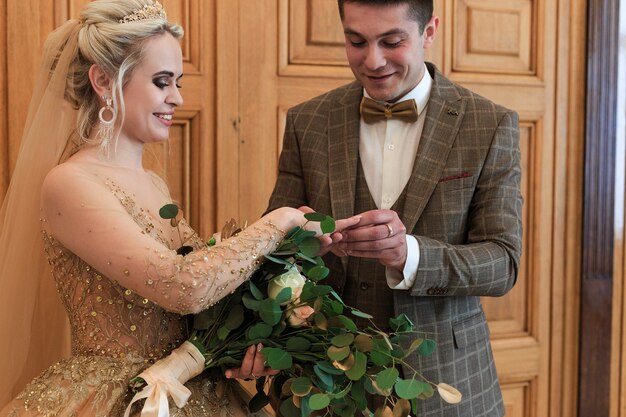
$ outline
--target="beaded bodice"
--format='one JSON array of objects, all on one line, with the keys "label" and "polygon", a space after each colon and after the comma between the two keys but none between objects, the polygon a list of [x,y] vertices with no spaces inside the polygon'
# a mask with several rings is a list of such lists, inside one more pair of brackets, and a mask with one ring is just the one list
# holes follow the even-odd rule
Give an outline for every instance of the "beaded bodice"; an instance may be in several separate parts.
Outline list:
[{"label": "beaded bodice", "polygon": [[[151,301],[107,278],[80,258],[67,249],[44,231],[43,235],[45,248],[60,297],[68,314],[71,327],[72,343],[72,355],[96,355],[122,357],[131,354],[138,354],[141,358],[152,361],[163,357],[185,340],[187,335],[186,320],[184,316],[168,311]],[[135,217],[137,221],[142,222],[142,217]]]},{"label": "beaded bodice", "polygon": [[[119,184],[125,181],[124,174],[115,178],[112,173],[80,164],[69,164],[60,175],[70,176],[74,182],[71,195],[64,187],[51,205],[43,196],[43,235],[46,251],[58,291],[69,317],[72,333],[72,350],[74,355],[98,355],[115,357],[138,356],[148,361],[161,358],[183,342],[187,335],[187,320],[184,315],[200,311],[217,302],[248,278],[264,255],[272,251],[284,235],[270,223],[251,226],[236,236],[209,248],[183,220],[176,228],[153,214],[162,205],[170,202],[156,186],[152,193],[137,195]],[[183,243],[193,247],[194,251],[183,257],[174,250]],[[47,192],[54,193],[54,185],[50,185]]]}]

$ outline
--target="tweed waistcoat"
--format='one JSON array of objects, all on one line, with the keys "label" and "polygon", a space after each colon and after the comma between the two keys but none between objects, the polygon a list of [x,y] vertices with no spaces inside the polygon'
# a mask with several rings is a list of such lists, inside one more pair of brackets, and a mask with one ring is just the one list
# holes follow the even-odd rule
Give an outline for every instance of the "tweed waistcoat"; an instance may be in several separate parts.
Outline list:
[{"label": "tweed waistcoat", "polygon": [[[388,286],[385,276],[385,267],[378,260],[352,257],[348,261],[347,277],[343,291],[343,298],[347,305],[355,307],[374,316],[374,322],[381,330],[389,330],[389,318],[394,317],[393,290]],[[357,166],[357,172],[355,188],[355,213],[360,213],[377,208],[369,190],[362,166],[359,159]],[[403,208],[406,197],[406,188],[398,198],[391,209],[397,212]],[[359,327],[369,325],[369,321],[357,318],[356,322]]]}]

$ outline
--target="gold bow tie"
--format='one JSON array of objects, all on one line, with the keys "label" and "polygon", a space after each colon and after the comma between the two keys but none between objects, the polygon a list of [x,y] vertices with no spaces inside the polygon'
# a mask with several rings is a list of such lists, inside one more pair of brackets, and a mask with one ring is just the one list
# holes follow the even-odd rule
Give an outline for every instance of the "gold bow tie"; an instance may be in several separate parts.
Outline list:
[{"label": "gold bow tie", "polygon": [[418,112],[416,102],[412,99],[392,104],[384,104],[367,97],[363,97],[360,104],[360,112],[364,122],[369,124],[394,118],[407,122],[413,123],[417,121],[418,117]]}]

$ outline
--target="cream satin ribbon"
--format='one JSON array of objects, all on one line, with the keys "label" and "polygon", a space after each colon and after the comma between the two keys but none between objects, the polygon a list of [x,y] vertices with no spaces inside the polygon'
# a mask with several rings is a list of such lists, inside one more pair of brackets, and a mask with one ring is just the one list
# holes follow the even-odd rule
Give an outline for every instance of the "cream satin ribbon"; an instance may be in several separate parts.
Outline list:
[{"label": "cream satin ribbon", "polygon": [[126,410],[124,417],[129,417],[132,405],[139,400],[146,398],[145,403],[141,412],[141,417],[169,417],[169,408],[168,395],[171,396],[178,408],[183,408],[191,394],[190,390],[182,384],[201,373],[204,369],[204,357],[192,343],[186,341],[178,348],[173,351],[169,356],[158,361],[139,375],[147,384],[143,389],[135,395]]}]

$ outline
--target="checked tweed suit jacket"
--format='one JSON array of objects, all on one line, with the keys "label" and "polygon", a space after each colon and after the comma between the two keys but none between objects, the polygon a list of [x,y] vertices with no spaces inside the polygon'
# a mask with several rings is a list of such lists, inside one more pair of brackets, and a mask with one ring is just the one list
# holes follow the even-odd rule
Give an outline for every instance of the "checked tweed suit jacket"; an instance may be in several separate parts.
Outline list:
[{"label": "checked tweed suit jacket", "polygon": [[[459,405],[447,405],[437,395],[419,403],[417,416],[504,416],[502,399],[489,340],[489,331],[479,296],[501,296],[511,289],[516,280],[521,252],[522,224],[522,205],[518,118],[516,114],[449,81],[431,64],[426,64],[434,80],[423,130],[411,177],[404,190],[406,201],[399,216],[408,230],[419,242],[420,258],[416,280],[411,290],[393,290],[393,307],[396,314],[406,313],[420,330],[438,342],[436,352],[429,357],[411,357],[410,362],[430,381],[447,383],[462,391],[463,399]],[[277,182],[268,208],[305,205],[339,219],[354,215],[354,200],[359,148],[359,106],[363,87],[356,81],[289,109]],[[346,279],[348,262],[329,253],[326,260],[331,269],[331,278],[340,284]]]}]

